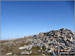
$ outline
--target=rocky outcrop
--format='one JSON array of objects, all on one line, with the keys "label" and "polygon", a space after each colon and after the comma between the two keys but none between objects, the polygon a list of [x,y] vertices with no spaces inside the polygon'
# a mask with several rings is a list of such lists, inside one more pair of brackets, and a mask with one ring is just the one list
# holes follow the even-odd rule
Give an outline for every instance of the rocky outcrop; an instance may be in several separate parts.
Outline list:
[{"label": "rocky outcrop", "polygon": [[[45,33],[41,33],[38,35],[34,35],[33,38],[33,46],[38,46],[42,48],[42,51],[44,47],[45,48],[44,52],[51,53],[49,52],[60,50],[58,51],[64,50],[62,51],[68,50],[66,51],[70,50],[71,52],[71,48],[75,48],[75,38],[74,33],[70,30],[62,28],[62,29],[57,30],[53,30]],[[74,50],[75,52],[75,49]]]},{"label": "rocky outcrop", "polygon": [[[74,33],[70,30],[62,28],[62,29],[57,30],[53,30],[48,32],[39,33],[38,35],[34,35],[27,37],[17,39],[11,40],[1,40],[0,43],[1,43],[0,50],[0,54],[5,55],[15,55],[13,54],[20,55],[31,54],[31,55],[35,53],[35,52],[39,54],[42,53],[43,54],[47,54],[45,55],[52,53],[55,55],[56,52],[57,54],[57,50],[59,54],[61,50],[62,51],[73,51],[71,50],[75,51],[75,33]],[[35,50],[36,48],[37,52],[33,50]]]}]

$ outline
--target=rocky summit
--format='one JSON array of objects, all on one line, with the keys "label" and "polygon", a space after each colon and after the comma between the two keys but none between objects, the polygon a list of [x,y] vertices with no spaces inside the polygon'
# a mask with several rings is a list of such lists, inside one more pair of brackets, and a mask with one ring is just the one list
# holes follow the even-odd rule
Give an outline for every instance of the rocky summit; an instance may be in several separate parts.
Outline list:
[{"label": "rocky summit", "polygon": [[[67,54],[71,54],[75,55],[75,33],[68,29],[61,28],[63,29],[48,31],[50,32],[44,32],[37,34],[39,35],[34,35],[26,37],[26,36],[23,38],[14,39],[8,40],[0,40],[0,44],[1,42],[0,47],[0,55],[8,55],[6,56],[11,55],[42,55],[40,56],[46,55],[50,55],[48,56],[53,55],[55,56],[65,54],[66,52],[70,52]],[[73,53],[70,53],[71,52]]]}]

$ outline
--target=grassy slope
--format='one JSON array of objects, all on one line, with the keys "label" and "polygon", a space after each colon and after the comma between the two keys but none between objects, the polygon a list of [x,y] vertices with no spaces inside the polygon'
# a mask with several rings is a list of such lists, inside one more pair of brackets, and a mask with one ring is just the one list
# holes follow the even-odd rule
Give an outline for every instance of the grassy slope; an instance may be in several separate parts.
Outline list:
[{"label": "grassy slope", "polygon": [[[1,45],[0,43],[0,48],[3,50],[0,51],[4,54],[11,52],[14,54],[20,55],[21,52],[25,50],[19,50],[19,47],[30,44],[28,41],[26,44],[25,40],[31,39],[33,38],[29,37],[27,38],[23,38],[12,40],[8,41],[10,40],[6,40],[0,41]],[[37,51],[39,48],[40,47],[33,47],[32,50],[33,53],[30,55],[39,55],[42,54]],[[4,44],[7,43],[9,44]],[[14,43],[11,43],[12,42]],[[4,49],[2,49],[2,48],[3,48]]]}]

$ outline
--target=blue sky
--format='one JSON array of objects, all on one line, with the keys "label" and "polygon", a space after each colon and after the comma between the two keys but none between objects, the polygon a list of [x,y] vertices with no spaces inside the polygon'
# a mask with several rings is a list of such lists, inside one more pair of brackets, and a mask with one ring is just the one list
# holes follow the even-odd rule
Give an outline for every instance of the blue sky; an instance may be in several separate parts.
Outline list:
[{"label": "blue sky", "polygon": [[18,2],[17,1],[13,2],[2,2],[1,5],[1,11],[2,9],[1,14],[1,38],[2,40],[16,38],[23,37],[25,36],[37,34],[41,32],[46,32],[52,30],[57,30],[61,28],[67,28],[73,31],[74,31],[74,3],[72,2],[58,2],[60,1],[56,2],[20,2],[22,1]]}]

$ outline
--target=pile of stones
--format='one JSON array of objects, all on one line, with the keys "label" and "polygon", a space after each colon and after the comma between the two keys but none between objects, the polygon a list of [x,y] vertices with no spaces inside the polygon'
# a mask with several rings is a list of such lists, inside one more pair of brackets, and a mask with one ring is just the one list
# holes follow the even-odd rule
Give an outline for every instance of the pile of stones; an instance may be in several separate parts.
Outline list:
[{"label": "pile of stones", "polygon": [[[39,33],[39,35],[35,35],[32,37],[33,39],[32,45],[35,47],[38,46],[40,47],[40,50],[46,49],[43,51],[42,52],[46,53],[44,52],[49,53],[50,53],[54,51],[59,49],[60,50],[64,49],[69,50],[72,48],[75,48],[75,37],[74,33],[70,30],[62,28],[62,29],[57,30],[53,30],[45,33]],[[75,49],[74,50],[75,52]]]}]

